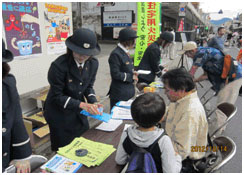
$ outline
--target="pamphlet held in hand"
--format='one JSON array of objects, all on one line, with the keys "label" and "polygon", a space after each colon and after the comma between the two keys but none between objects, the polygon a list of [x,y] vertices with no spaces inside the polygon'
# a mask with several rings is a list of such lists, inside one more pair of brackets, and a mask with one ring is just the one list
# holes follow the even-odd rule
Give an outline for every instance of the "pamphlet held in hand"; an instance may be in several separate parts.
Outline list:
[{"label": "pamphlet held in hand", "polygon": [[[84,110],[83,110],[79,113],[84,115],[87,116],[100,120],[104,122],[107,122],[112,118],[110,114],[104,113],[101,114],[103,115],[93,115],[88,112]],[[98,108],[99,112],[102,112],[103,110],[103,108]]]},{"label": "pamphlet held in hand", "polygon": [[146,75],[151,73],[151,71],[147,70],[138,70],[137,72],[138,74],[142,74]]}]

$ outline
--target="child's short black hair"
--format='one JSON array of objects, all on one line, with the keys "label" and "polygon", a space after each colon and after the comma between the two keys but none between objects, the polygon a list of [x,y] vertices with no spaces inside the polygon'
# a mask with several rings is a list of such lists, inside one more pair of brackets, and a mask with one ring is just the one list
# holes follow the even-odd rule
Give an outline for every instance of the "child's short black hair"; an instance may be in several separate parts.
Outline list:
[{"label": "child's short black hair", "polygon": [[131,106],[131,114],[134,121],[140,126],[144,128],[149,128],[156,125],[162,118],[165,112],[165,103],[163,99],[160,95],[156,93],[152,93],[148,92],[140,96],[134,100]]}]

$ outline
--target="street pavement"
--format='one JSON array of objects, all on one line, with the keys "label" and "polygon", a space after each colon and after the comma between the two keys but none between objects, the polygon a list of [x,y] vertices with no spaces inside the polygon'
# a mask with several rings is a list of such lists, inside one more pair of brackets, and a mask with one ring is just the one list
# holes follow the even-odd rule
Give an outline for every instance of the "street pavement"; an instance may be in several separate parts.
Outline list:
[{"label": "street pavement", "polygon": [[[242,97],[239,96],[236,102],[237,112],[236,114],[227,126],[227,127],[223,134],[231,138],[236,144],[236,153],[234,156],[221,170],[222,173],[241,173],[242,171]],[[226,52],[232,56],[232,57],[236,58],[237,54],[238,56],[239,49],[235,47],[230,47],[232,48],[226,48]]]},{"label": "street pavement", "polygon": [[[239,96],[236,103],[237,109],[237,113],[227,126],[227,127],[223,134],[231,138],[235,142],[237,147],[235,156],[220,170],[223,173],[242,173],[242,97]],[[108,60],[109,56],[112,51],[116,46],[115,42],[110,43],[100,43],[101,49],[101,53],[97,57],[99,61],[99,67],[94,86],[95,91],[104,105],[104,111],[109,113],[109,99],[104,100],[109,89],[110,84],[111,80],[109,67]],[[176,55],[174,60],[170,60],[164,57],[168,54],[162,54],[162,64],[168,69],[176,68],[179,64],[180,59],[180,55]],[[232,47],[230,48],[226,48],[226,52],[235,58],[240,50],[236,48]],[[207,81],[203,82],[204,88],[200,88],[198,85],[198,92],[200,97],[206,90],[206,89],[210,87],[210,83]],[[192,63],[191,59],[184,58],[184,66],[188,69],[190,68]],[[175,47],[176,51],[181,49],[182,47],[181,43],[177,42]],[[216,99],[212,98],[214,99],[209,102],[213,107],[216,103]],[[198,76],[203,72],[200,68],[196,73],[196,76]],[[167,104],[169,103],[168,99],[162,94]]]}]

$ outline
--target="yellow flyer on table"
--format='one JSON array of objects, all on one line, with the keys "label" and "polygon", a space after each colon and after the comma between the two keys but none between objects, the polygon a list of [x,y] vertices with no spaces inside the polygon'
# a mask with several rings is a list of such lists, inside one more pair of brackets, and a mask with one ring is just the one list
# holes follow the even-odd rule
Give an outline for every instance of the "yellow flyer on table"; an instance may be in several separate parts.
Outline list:
[{"label": "yellow flyer on table", "polygon": [[[80,137],[81,138],[76,138],[68,145],[64,147],[60,148],[59,147],[58,154],[59,154],[68,158],[74,160],[83,164],[88,167],[99,165],[111,155],[116,149],[112,147],[114,146],[102,143],[96,142]],[[86,155],[82,157],[76,156],[75,151],[79,149],[85,149],[88,151],[87,155]]]}]

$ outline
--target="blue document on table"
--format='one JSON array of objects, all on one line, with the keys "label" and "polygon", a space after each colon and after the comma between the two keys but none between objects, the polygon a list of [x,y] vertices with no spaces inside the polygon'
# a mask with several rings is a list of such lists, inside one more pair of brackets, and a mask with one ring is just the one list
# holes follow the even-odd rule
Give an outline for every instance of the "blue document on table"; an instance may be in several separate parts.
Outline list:
[{"label": "blue document on table", "polygon": [[[88,112],[84,110],[83,109],[80,113],[86,116],[92,117],[92,118],[100,120],[107,123],[112,117],[110,114],[106,113],[102,113],[102,115],[93,115]],[[102,108],[98,108],[99,112],[102,112],[104,110]]]},{"label": "blue document on table", "polygon": [[125,101],[120,101],[116,103],[116,106],[129,109],[131,108],[131,103],[132,105],[133,100],[129,99],[131,100]]}]

